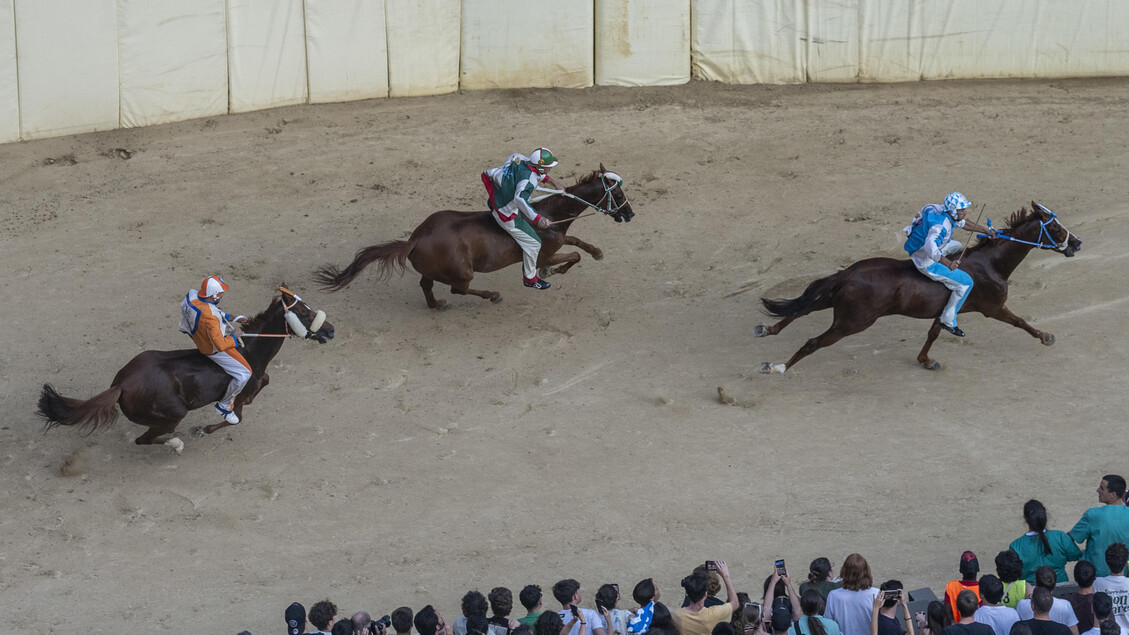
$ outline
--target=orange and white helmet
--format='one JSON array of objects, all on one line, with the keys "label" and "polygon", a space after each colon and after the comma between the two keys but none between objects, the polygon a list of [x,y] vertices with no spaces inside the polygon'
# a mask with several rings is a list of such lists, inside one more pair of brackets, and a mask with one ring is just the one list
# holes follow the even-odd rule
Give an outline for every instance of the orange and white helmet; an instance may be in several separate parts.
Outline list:
[{"label": "orange and white helmet", "polygon": [[549,149],[542,147],[532,152],[528,160],[533,166],[539,170],[555,167],[559,162]]},{"label": "orange and white helmet", "polygon": [[219,276],[208,276],[203,280],[198,293],[199,297],[204,298],[212,297],[218,293],[224,292],[229,289],[229,285],[222,280]]}]

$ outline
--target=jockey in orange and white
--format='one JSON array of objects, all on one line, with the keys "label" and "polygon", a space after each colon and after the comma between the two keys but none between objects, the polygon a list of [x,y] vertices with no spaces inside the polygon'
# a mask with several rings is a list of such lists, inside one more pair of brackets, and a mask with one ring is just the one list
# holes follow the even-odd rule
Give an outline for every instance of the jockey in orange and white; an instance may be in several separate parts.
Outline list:
[{"label": "jockey in orange and white", "polygon": [[525,286],[541,290],[550,288],[550,282],[539,280],[537,272],[537,260],[542,241],[530,222],[542,229],[547,229],[551,223],[535,211],[530,204],[530,196],[542,181],[559,188],[548,175],[548,171],[559,163],[548,149],[542,147],[534,151],[529,157],[519,154],[512,154],[503,166],[482,172],[482,181],[489,195],[489,205],[496,222],[515,239],[523,253],[523,282]]},{"label": "jockey in orange and white", "polygon": [[[252,372],[250,365],[239,351],[237,338],[243,334],[239,327],[231,326],[231,322],[246,322],[245,318],[224,313],[217,305],[230,286],[217,276],[210,276],[204,279],[199,289],[190,289],[181,303],[180,331],[191,335],[198,350],[218,365],[232,377],[226,393],[216,407],[228,424],[238,424],[240,420],[233,411],[235,398],[251,378]],[[232,329],[229,336],[228,327]]]}]

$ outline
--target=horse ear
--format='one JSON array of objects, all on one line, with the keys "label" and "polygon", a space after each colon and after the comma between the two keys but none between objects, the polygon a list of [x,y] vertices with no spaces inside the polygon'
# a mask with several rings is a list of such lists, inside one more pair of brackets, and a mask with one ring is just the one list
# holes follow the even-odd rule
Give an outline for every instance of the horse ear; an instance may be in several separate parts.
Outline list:
[{"label": "horse ear", "polygon": [[606,172],[607,171],[605,167],[601,161],[599,168],[599,172],[602,174]]}]

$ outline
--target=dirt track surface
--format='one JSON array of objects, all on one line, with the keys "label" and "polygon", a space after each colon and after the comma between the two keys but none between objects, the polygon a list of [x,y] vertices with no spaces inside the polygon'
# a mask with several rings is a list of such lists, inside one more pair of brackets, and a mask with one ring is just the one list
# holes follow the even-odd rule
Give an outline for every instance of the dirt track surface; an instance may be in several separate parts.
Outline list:
[{"label": "dirt track surface", "polygon": [[[974,549],[988,572],[994,554],[1023,532],[1021,505],[1032,496],[1047,504],[1052,528],[1068,529],[1087,507],[1102,473],[1129,471],[1120,437],[1125,416],[1127,197],[1129,80],[774,87],[738,87],[699,83],[675,88],[505,91],[285,109],[163,126],[0,146],[0,285],[5,333],[0,351],[0,479],[0,598],[6,630],[31,633],[278,632],[286,604],[332,598],[344,613],[433,604],[453,620],[463,591],[578,578],[588,606],[598,584],[654,577],[673,602],[681,575],[708,557],[728,560],[738,588],[756,593],[777,556],[800,578],[812,557],[863,553],[880,579],[942,589],[964,549]],[[781,362],[831,322],[829,312],[799,320],[777,337],[752,339],[761,297],[797,295],[807,282],[863,257],[901,255],[901,229],[917,208],[955,189],[984,204],[996,224],[1033,198],[1055,210],[1085,243],[1077,258],[1033,252],[1012,277],[1010,309],[1058,337],[1051,348],[1015,328],[974,315],[963,317],[964,341],[943,334],[932,352],[945,368],[926,372],[914,360],[929,323],[894,316],[807,359],[783,376],[756,373],[762,361]],[[542,144],[564,160],[553,176],[568,183],[602,163],[623,175],[637,218],[627,226],[596,217],[579,221],[571,232],[605,249],[604,261],[584,260],[545,293],[524,289],[517,267],[476,278],[474,286],[502,291],[501,305],[438,290],[455,308],[442,313],[427,311],[414,274],[382,284],[367,274],[339,294],[320,293],[309,280],[316,265],[348,262],[357,248],[402,237],[434,210],[483,208],[479,171]],[[185,453],[131,444],[143,429],[125,420],[90,438],[62,428],[45,435],[33,413],[42,383],[83,398],[104,390],[119,367],[141,350],[189,347],[176,328],[179,297],[211,272],[232,282],[225,309],[258,313],[283,281],[328,314],[338,331],[332,343],[288,342],[270,369],[272,381],[238,426],[201,439],[188,438],[187,428],[215,421],[211,407],[190,414],[180,427]]]}]

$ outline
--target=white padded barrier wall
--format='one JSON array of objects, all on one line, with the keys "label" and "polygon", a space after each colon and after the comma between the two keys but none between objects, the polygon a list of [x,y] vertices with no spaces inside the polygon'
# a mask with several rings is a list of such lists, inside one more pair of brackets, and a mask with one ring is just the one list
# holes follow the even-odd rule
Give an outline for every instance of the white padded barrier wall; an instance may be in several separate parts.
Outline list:
[{"label": "white padded barrier wall", "polygon": [[541,0],[533,4],[526,0],[463,0],[462,45],[460,87],[466,89],[545,87],[583,88],[593,85],[594,11],[593,0]]},{"label": "white padded barrier wall", "polygon": [[915,81],[921,79],[921,55],[923,44],[921,37],[922,3],[899,0],[864,0],[860,7],[860,36],[859,73],[861,81],[882,81],[886,82]]},{"label": "white padded barrier wall", "polygon": [[302,0],[228,0],[228,54],[230,111],[236,113],[307,102],[307,88],[306,49]]},{"label": "white padded barrier wall", "polygon": [[390,97],[424,96],[453,92],[459,89],[460,38],[461,34],[461,0],[386,0],[389,87]]},{"label": "white padded barrier wall", "polygon": [[807,82],[857,82],[859,73],[859,0],[806,0],[806,43]]},{"label": "white padded barrier wall", "polygon": [[18,93],[18,77],[16,59],[14,13],[13,0],[0,0],[0,143],[18,140],[20,135],[19,126]]},{"label": "white padded barrier wall", "polygon": [[692,0],[692,67],[694,76],[707,80],[746,84],[762,83],[769,84],[796,83],[805,81],[804,38],[805,0]]},{"label": "white padded barrier wall", "polygon": [[19,102],[22,139],[29,139],[111,129],[119,127],[119,92],[115,0],[15,0],[16,37],[19,80]]},{"label": "white padded barrier wall", "polygon": [[225,0],[117,0],[120,70],[121,122],[122,127],[144,126],[225,114],[228,107],[227,52]]},{"label": "white padded barrier wall", "polygon": [[388,97],[388,63],[384,0],[305,0],[306,50],[308,68],[309,98],[310,103],[322,103]]},{"label": "white padded barrier wall", "polygon": [[637,86],[682,84],[690,80],[690,0],[595,0],[595,84],[601,85]]}]

